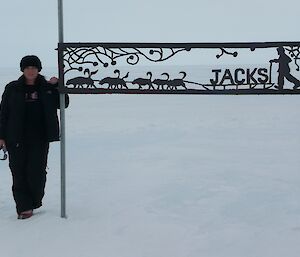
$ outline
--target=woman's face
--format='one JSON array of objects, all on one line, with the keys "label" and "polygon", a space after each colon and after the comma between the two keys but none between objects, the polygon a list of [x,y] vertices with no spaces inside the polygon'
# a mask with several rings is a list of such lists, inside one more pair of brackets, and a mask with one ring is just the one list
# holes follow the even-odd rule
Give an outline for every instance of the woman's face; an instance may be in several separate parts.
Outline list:
[{"label": "woman's face", "polygon": [[34,81],[37,77],[39,72],[38,73],[38,68],[33,66],[29,66],[25,68],[23,72],[24,76],[25,76],[26,80],[30,81]]}]

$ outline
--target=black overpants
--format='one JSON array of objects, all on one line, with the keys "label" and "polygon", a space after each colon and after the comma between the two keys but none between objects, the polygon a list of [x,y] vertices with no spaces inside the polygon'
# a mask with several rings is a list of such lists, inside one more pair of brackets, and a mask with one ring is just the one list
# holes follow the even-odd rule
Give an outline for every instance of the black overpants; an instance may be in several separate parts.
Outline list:
[{"label": "black overpants", "polygon": [[49,143],[41,141],[34,141],[32,142],[15,144],[13,145],[8,143],[7,148],[9,155],[9,166],[11,170],[13,181],[12,191],[16,206],[17,213],[21,213],[23,211],[39,208],[42,204],[42,200],[44,195],[44,191],[46,182],[46,175],[47,159],[49,147]]}]

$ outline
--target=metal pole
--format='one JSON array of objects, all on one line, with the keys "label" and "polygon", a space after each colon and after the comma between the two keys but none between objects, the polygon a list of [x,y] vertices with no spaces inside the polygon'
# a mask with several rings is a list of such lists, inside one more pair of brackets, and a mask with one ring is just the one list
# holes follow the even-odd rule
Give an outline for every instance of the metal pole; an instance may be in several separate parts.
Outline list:
[{"label": "metal pole", "polygon": [[[66,218],[66,167],[65,134],[65,95],[64,93],[60,93],[60,132],[61,140],[60,144],[61,158],[61,216],[62,218]],[[60,44],[64,42],[63,33],[63,0],[58,0],[58,22],[59,38],[59,42]],[[59,86],[61,89],[64,85],[63,73],[63,49],[60,47],[58,47],[59,71]]]}]

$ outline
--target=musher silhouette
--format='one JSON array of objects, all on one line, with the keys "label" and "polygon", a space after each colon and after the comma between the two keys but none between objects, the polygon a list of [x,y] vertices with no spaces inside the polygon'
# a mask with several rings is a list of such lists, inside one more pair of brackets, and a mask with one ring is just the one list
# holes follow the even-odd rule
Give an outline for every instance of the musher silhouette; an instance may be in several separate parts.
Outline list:
[{"label": "musher silhouette", "polygon": [[270,63],[278,63],[278,86],[274,86],[279,89],[283,89],[284,82],[284,78],[293,83],[294,85],[293,89],[300,87],[300,81],[292,75],[291,76],[289,64],[292,60],[289,56],[285,54],[285,51],[283,47],[278,47],[277,50],[279,57],[280,58],[276,59],[270,60]]}]

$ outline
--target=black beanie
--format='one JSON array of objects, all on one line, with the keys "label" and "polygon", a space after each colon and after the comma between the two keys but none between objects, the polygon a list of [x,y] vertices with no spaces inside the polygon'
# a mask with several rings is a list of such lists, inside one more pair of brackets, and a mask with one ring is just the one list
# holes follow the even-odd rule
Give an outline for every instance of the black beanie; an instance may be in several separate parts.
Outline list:
[{"label": "black beanie", "polygon": [[33,55],[30,55],[23,57],[20,63],[20,68],[22,72],[23,72],[26,67],[32,66],[37,68],[39,72],[41,71],[42,67],[41,61],[40,60],[37,56]]}]

